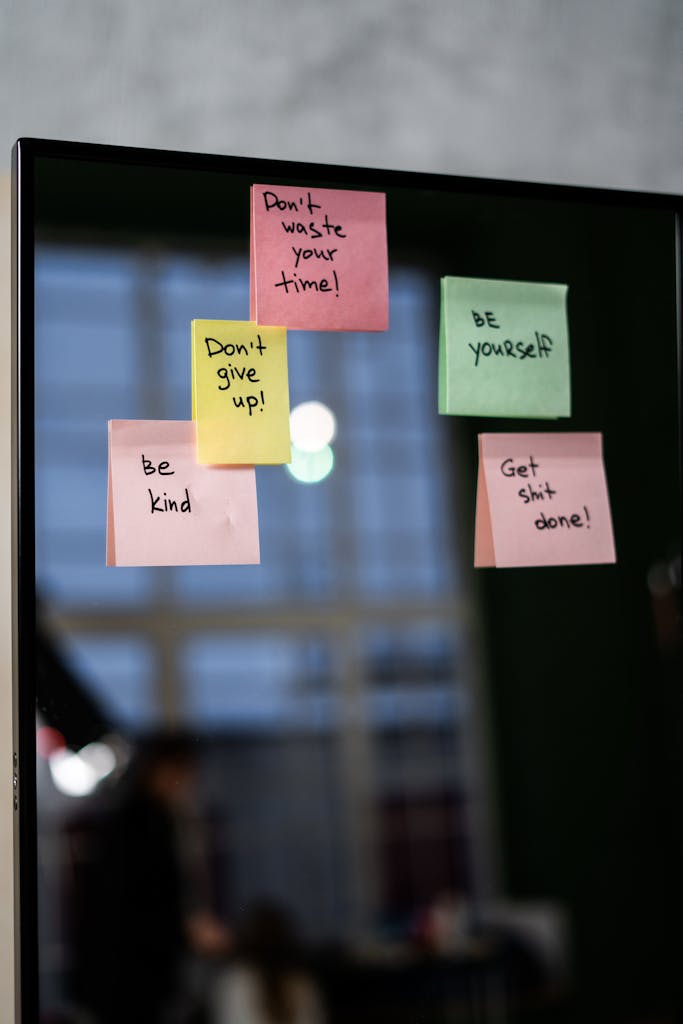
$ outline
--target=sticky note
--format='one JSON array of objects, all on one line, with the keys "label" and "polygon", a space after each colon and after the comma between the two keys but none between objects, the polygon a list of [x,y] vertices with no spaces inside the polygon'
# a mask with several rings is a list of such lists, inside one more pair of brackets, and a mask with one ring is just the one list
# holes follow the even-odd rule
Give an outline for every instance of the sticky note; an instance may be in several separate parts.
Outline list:
[{"label": "sticky note", "polygon": [[445,276],[441,281],[441,309],[439,351],[439,412],[449,414],[533,418],[557,418],[571,415],[569,341],[566,306],[567,285]]},{"label": "sticky note", "polygon": [[609,500],[603,458],[602,434],[598,433],[508,433],[479,435],[479,463],[475,531],[475,566],[509,567],[609,563],[616,561]]},{"label": "sticky note", "polygon": [[192,376],[193,412],[197,433],[197,461],[202,464],[279,464],[289,462],[291,457],[289,422],[289,393],[287,359],[287,331],[283,327],[261,326],[245,321],[192,320]]},{"label": "sticky note", "polygon": [[322,331],[385,331],[388,326],[388,267],[385,193],[271,185],[254,185],[251,190],[250,317],[260,324],[281,324],[289,328]]},{"label": "sticky note", "polygon": [[109,422],[109,458],[106,563],[113,566],[139,566],[231,564],[253,564],[259,562],[258,518],[254,467],[200,466],[195,460],[195,425],[190,421],[139,421],[114,420]]}]

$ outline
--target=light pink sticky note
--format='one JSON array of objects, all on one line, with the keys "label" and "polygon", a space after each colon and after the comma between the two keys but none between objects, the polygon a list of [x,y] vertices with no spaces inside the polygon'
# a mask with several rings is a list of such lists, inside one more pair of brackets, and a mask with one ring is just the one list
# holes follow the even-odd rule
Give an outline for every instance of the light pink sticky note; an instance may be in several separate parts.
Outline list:
[{"label": "light pink sticky note", "polygon": [[603,458],[602,435],[598,433],[527,433],[523,434],[484,434],[479,436],[479,465],[475,530],[475,567],[509,567],[612,563],[616,561],[609,500]]},{"label": "light pink sticky note", "polygon": [[127,421],[109,421],[109,459],[106,564],[121,566],[240,564],[254,564],[260,561],[255,473],[254,467],[208,466],[196,463],[194,425],[192,421]]},{"label": "light pink sticky note", "polygon": [[250,266],[251,271],[250,318],[259,324],[277,325],[295,329],[341,331],[382,331],[388,329],[388,265],[386,219],[386,196],[382,193],[286,186],[253,185],[251,191]]}]

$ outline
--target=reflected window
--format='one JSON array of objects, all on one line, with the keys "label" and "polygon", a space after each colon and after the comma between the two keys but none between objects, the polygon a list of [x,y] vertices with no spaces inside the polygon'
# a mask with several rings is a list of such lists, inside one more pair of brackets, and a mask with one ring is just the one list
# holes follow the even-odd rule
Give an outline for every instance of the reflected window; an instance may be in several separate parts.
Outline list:
[{"label": "reflected window", "polygon": [[180,567],[176,569],[108,569],[104,566],[108,418],[187,419],[190,415],[190,321],[194,318],[247,318],[249,305],[248,265],[242,260],[144,252],[126,256],[43,244],[38,249],[36,304],[37,356],[36,368],[37,558],[40,589],[60,603],[76,607],[91,601],[122,607],[153,603],[160,593],[175,604],[255,604],[348,598],[376,601],[447,597],[455,591],[457,574],[442,479],[447,447],[446,420],[434,416],[436,371],[434,347],[425,345],[425,332],[435,333],[433,299],[421,274],[403,267],[392,272],[391,330],[379,335],[288,332],[291,405],[319,399],[333,411],[338,423],[333,472],[317,485],[302,485],[281,467],[257,468],[262,564],[258,567]]},{"label": "reflected window", "polygon": [[458,526],[449,495],[453,462],[448,418],[436,416],[436,364],[437,308],[425,277],[408,267],[392,267],[390,330],[383,335],[288,332],[291,407],[319,400],[335,415],[334,468],[320,483],[302,484],[281,466],[256,467],[262,565],[106,568],[107,419],[186,419],[190,417],[190,320],[248,317],[248,266],[244,259],[150,250],[117,255],[94,248],[86,253],[47,242],[39,247],[37,280],[36,413],[38,586],[49,621],[58,626],[55,646],[106,721],[128,739],[156,727],[185,729],[200,739],[200,803],[206,811],[214,905],[226,920],[264,894],[290,909],[310,938],[346,942],[387,928],[405,940],[417,910],[443,889],[467,889],[470,824],[467,787],[461,767],[469,713],[464,604],[453,538]]},{"label": "reflected window", "polygon": [[329,647],[319,641],[294,638],[281,634],[248,633],[244,634],[198,637],[187,644],[182,657],[185,683],[186,719],[202,730],[234,733],[241,731],[267,732],[298,729],[313,730],[327,727],[334,721],[336,704],[333,683],[333,662]]},{"label": "reflected window", "polygon": [[138,636],[105,636],[70,634],[62,640],[61,648],[66,667],[70,670],[77,685],[85,686],[115,728],[135,733],[161,726],[161,709],[162,703],[154,688],[155,678],[154,651],[150,644]]}]

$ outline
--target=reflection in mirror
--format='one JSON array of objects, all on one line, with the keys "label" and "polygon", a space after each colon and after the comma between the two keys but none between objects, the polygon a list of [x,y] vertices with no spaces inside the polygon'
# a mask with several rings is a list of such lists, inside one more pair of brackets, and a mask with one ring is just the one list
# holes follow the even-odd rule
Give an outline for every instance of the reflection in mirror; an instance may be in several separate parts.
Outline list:
[{"label": "reflection in mirror", "polygon": [[[249,308],[249,186],[272,178],[273,164],[33,143],[19,145],[21,568],[19,726],[22,988],[30,1018],[38,963],[40,1024],[249,1024],[255,1022],[590,1024],[671,1024],[680,1001],[683,831],[680,826],[680,456],[676,398],[678,199],[324,168],[299,168],[307,183],[386,190],[390,255],[390,330],[385,334],[288,332],[291,409],[328,409],[311,436],[295,415],[293,464],[256,467],[262,561],[260,566],[105,568],[107,419],[190,419],[190,320],[244,318]],[[568,285],[572,418],[544,422],[437,415],[438,280],[444,276]],[[478,433],[568,430],[602,434],[617,554],[616,564],[472,571]],[[38,641],[33,672],[31,467],[34,444]],[[37,838],[33,830],[33,693],[37,695]],[[40,941],[34,947],[36,878]]]},{"label": "reflection in mirror", "polygon": [[[393,271],[389,345],[370,335],[326,336],[289,332],[291,403],[323,402],[336,419],[332,466],[318,478],[279,467],[258,468],[262,566],[108,569],[103,565],[107,418],[188,418],[189,322],[248,308],[248,267],[244,261],[201,251],[119,250],[51,241],[40,244],[36,269],[36,342],[37,574],[44,645],[38,707],[38,772],[41,1007],[45,1021],[168,1022],[391,1020],[489,1019],[487,1007],[504,1006],[504,979],[549,990],[563,979],[562,917],[556,906],[526,907],[527,922],[494,920],[488,900],[497,889],[497,855],[482,702],[473,657],[471,592],[459,557],[458,522],[442,466],[454,464],[446,423],[432,414],[435,367],[424,346],[420,326],[438,321],[433,296],[421,273],[406,266]],[[529,946],[514,936],[541,935]]]}]

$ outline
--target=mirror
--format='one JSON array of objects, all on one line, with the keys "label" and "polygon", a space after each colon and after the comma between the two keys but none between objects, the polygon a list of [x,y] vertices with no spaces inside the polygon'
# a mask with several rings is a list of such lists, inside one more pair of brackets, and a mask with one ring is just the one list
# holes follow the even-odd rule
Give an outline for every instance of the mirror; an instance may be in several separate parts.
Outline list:
[{"label": "mirror", "polygon": [[[22,993],[25,1021],[177,1024],[261,1021],[670,1021],[678,1005],[680,812],[679,451],[677,418],[678,200],[671,198],[27,141],[17,149],[20,382],[19,702],[22,793]],[[261,563],[257,566],[105,567],[108,419],[190,419],[190,321],[249,318],[249,189],[256,182],[381,191],[387,194],[391,322],[387,333],[288,331],[290,406],[316,400],[332,412],[337,426],[326,471],[257,466]],[[437,415],[439,280],[445,275],[567,284],[573,407],[569,420],[510,420]],[[615,565],[473,570],[478,433],[509,431],[602,431],[617,553]]]}]

